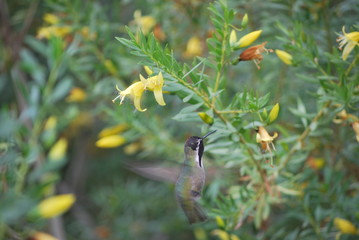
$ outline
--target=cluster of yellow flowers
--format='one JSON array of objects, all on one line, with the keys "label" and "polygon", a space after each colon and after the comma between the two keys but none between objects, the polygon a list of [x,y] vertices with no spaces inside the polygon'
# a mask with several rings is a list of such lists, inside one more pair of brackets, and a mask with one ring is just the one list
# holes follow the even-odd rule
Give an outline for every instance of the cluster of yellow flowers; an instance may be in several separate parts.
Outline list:
[{"label": "cluster of yellow flowers", "polygon": [[[64,38],[70,35],[75,29],[69,24],[65,24],[61,23],[61,20],[59,16],[54,14],[46,13],[43,17],[43,21],[45,22],[45,26],[39,28],[37,34],[37,38],[42,39],[50,39],[51,37],[55,37]],[[85,26],[78,30],[77,32],[87,39],[93,39],[97,37],[96,34],[90,32],[90,31],[89,27]]]},{"label": "cluster of yellow flowers", "polygon": [[[237,61],[253,61],[256,65],[259,70],[260,68],[259,64],[263,59],[262,53],[270,53],[274,50],[265,48],[266,43],[268,42],[264,42],[261,44],[250,47],[242,52],[239,57]],[[250,45],[260,37],[262,30],[253,31],[245,35],[238,40],[237,39],[237,35],[235,30],[232,30],[230,36],[229,42],[231,47],[235,50],[241,48],[246,47]],[[288,53],[282,50],[278,49],[275,51],[277,55],[284,63],[288,65],[292,65],[292,56]]]},{"label": "cluster of yellow flowers", "polygon": [[164,106],[166,105],[163,96],[162,87],[163,89],[164,81],[163,76],[161,72],[157,75],[152,76],[154,72],[150,68],[146,66],[145,69],[146,73],[150,76],[146,79],[140,73],[140,81],[135,82],[126,89],[124,90],[120,90],[117,85],[116,88],[120,94],[112,100],[115,102],[120,97],[120,104],[122,104],[126,96],[132,97],[134,102],[135,108],[139,111],[143,112],[148,109],[142,109],[141,104],[141,99],[144,91],[147,90],[153,91],[156,100],[159,105]]}]

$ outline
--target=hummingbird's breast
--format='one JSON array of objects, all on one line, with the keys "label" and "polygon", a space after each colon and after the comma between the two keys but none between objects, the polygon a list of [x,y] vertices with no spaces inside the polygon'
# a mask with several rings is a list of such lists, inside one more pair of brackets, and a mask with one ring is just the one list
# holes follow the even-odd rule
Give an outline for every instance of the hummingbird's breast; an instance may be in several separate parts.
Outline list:
[{"label": "hummingbird's breast", "polygon": [[182,169],[180,173],[179,177],[176,183],[176,195],[183,198],[195,198],[200,197],[204,185],[205,179],[205,173],[203,167],[191,166],[185,164]]}]

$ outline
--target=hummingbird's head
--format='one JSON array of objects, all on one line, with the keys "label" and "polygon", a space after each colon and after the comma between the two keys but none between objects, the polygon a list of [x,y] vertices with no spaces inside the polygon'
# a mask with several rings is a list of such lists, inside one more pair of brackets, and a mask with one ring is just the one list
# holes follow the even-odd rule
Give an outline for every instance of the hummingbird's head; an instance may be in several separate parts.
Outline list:
[{"label": "hummingbird's head", "polygon": [[217,130],[215,130],[208,133],[204,136],[203,137],[193,136],[187,139],[184,149],[186,157],[189,160],[193,160],[200,166],[198,167],[202,167],[202,156],[204,151],[204,147],[203,140],[208,136],[216,131]]}]

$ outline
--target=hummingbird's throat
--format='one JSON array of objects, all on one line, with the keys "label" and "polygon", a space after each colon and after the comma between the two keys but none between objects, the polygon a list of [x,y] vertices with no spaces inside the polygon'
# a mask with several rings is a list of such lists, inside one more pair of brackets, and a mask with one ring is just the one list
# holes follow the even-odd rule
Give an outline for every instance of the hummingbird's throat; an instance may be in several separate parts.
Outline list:
[{"label": "hummingbird's throat", "polygon": [[196,150],[195,149],[196,155],[196,161],[201,168],[203,167],[202,164],[202,157],[204,149],[203,142],[203,140],[202,139],[198,139]]}]

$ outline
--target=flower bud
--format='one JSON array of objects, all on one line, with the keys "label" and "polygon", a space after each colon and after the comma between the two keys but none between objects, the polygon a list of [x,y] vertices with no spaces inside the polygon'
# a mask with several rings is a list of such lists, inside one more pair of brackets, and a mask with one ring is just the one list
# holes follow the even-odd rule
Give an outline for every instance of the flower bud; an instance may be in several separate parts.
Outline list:
[{"label": "flower bud", "polygon": [[247,27],[248,21],[248,17],[247,12],[243,17],[242,19],[241,26],[243,29]]},{"label": "flower bud", "polygon": [[350,221],[340,218],[335,218],[334,221],[334,225],[339,229],[341,233],[346,234],[359,234],[358,230]]},{"label": "flower bud", "polygon": [[236,47],[234,46],[238,45],[237,40],[237,36],[235,30],[232,30],[230,34],[229,42],[231,47]]},{"label": "flower bud", "polygon": [[35,210],[38,215],[39,216],[43,218],[51,218],[62,214],[68,210],[74,203],[76,200],[75,196],[72,194],[62,194],[64,195],[59,195],[52,197],[46,199],[41,202],[40,203],[35,209]]},{"label": "flower bud", "polygon": [[97,141],[96,142],[96,146],[100,148],[115,148],[122,145],[126,142],[125,138],[119,135],[110,135],[112,136],[107,136],[102,138]]},{"label": "flower bud", "polygon": [[210,117],[207,113],[203,112],[199,112],[198,114],[199,116],[202,120],[204,122],[207,124],[212,125],[214,121],[212,117]]},{"label": "flower bud", "polygon": [[238,47],[242,48],[250,45],[255,41],[256,41],[259,36],[261,35],[262,31],[263,30],[258,30],[247,34],[240,39],[238,43]]},{"label": "flower bud", "polygon": [[288,53],[284,51],[277,49],[275,51],[280,60],[284,62],[284,63],[288,65],[292,65],[292,59],[293,59],[292,55],[291,55]]},{"label": "flower bud", "polygon": [[60,138],[53,146],[50,150],[48,156],[49,160],[52,161],[56,161],[60,160],[64,158],[67,150],[68,144],[68,143],[67,139],[63,138]]},{"label": "flower bud", "polygon": [[268,118],[268,122],[271,123],[277,119],[280,108],[279,104],[277,102],[277,105],[276,103],[270,112]]}]

